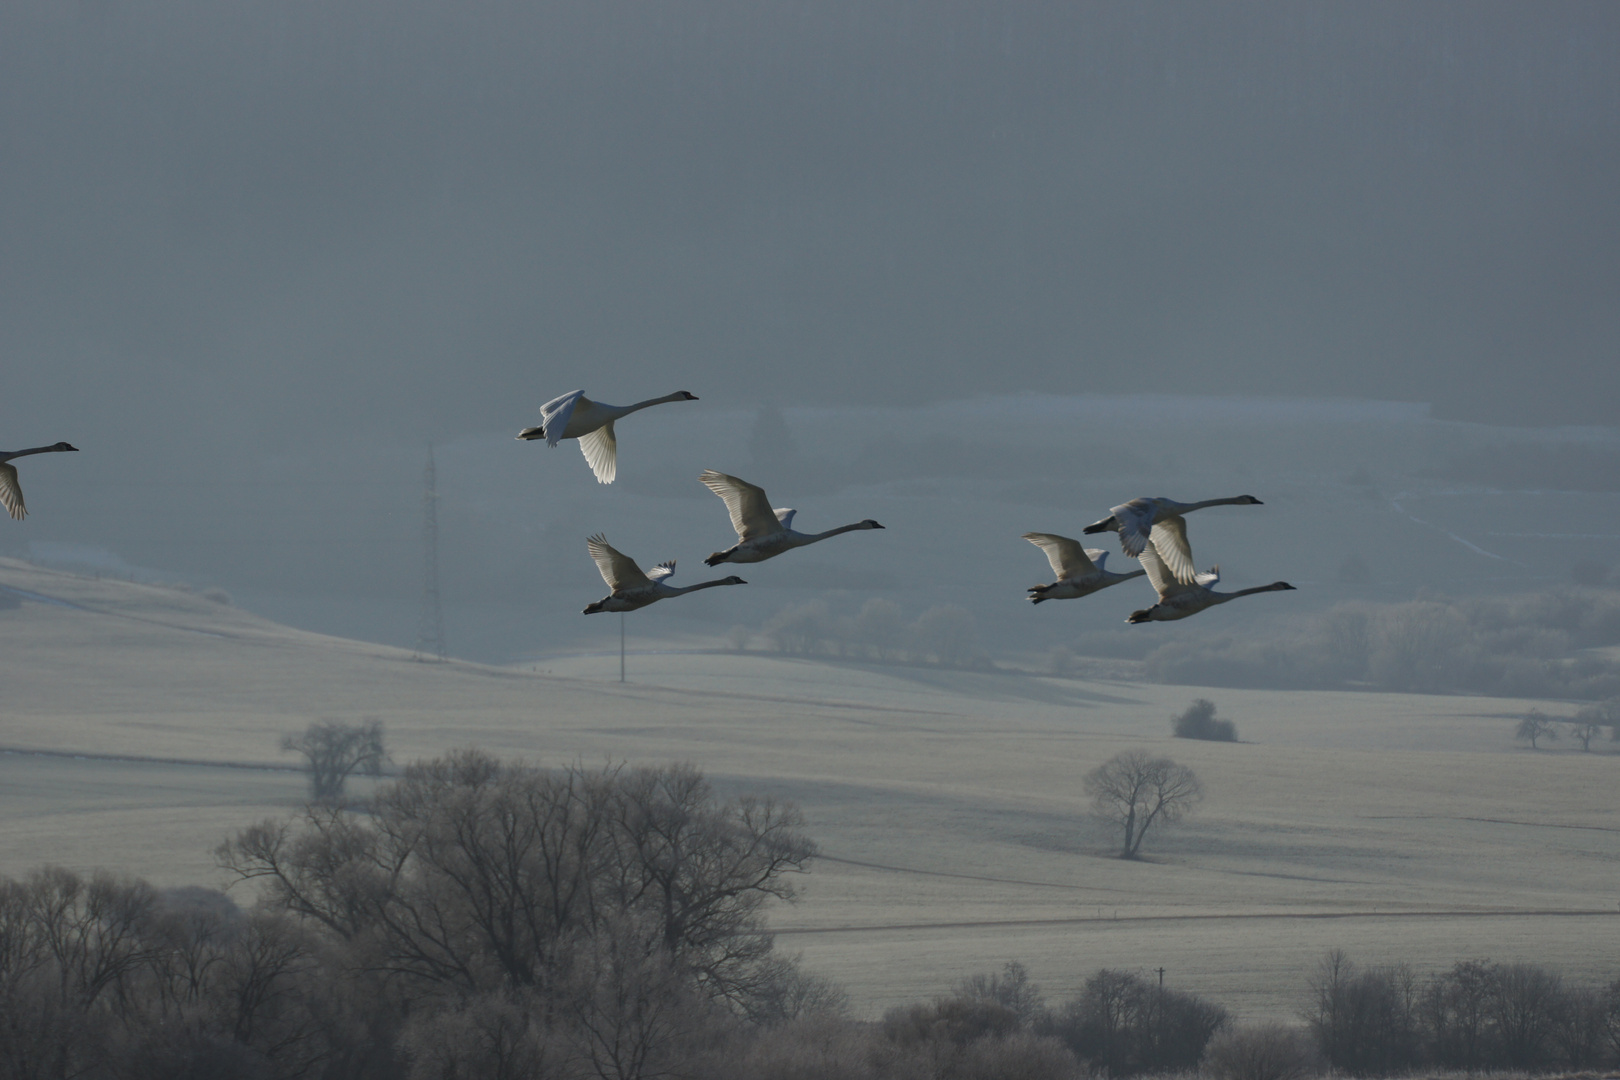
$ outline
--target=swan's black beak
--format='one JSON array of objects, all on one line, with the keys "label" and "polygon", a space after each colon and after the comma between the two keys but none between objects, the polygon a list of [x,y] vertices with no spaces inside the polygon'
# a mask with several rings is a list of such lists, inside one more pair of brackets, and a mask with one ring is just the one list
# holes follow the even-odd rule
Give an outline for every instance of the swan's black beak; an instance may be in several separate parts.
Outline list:
[{"label": "swan's black beak", "polygon": [[64,442],[60,448],[64,451],[72,451],[77,452],[78,448]]}]

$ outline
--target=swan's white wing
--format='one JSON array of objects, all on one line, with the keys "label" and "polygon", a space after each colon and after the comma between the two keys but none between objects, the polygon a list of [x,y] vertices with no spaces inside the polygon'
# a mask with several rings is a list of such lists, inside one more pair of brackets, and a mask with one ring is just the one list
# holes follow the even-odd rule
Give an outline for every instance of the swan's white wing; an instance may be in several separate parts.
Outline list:
[{"label": "swan's white wing", "polygon": [[1101,549],[1092,549],[1088,548],[1083,550],[1086,555],[1092,562],[1098,571],[1102,571],[1106,572],[1106,561],[1109,553]]},{"label": "swan's white wing", "polygon": [[557,397],[541,406],[540,411],[546,439],[549,446],[555,447],[561,439],[575,407],[583,398],[583,391],[579,390]]},{"label": "swan's white wing", "polygon": [[1111,513],[1118,523],[1122,548],[1127,555],[1139,557],[1148,542],[1157,508],[1151,499],[1140,498],[1112,508]]},{"label": "swan's white wing", "polygon": [[6,462],[0,462],[0,505],[3,505],[13,519],[22,520],[27,514],[15,467]]},{"label": "swan's white wing", "polygon": [[1196,575],[1194,584],[1207,588],[1217,584],[1220,580],[1220,570],[1217,564],[1208,572]]},{"label": "swan's white wing", "polygon": [[1060,580],[1087,576],[1097,569],[1088,554],[1076,540],[1053,534],[1031,532],[1023,534],[1023,538],[1041,548],[1046,555],[1053,571]]},{"label": "swan's white wing", "polygon": [[677,561],[672,559],[657,565],[647,572],[647,578],[654,583],[664,581],[674,574]]},{"label": "swan's white wing", "polygon": [[616,440],[612,420],[577,439],[583,454],[599,483],[608,484],[614,481],[616,474]]},{"label": "swan's white wing", "polygon": [[768,499],[763,489],[732,476],[707,469],[699,477],[700,481],[724,501],[740,543],[782,531],[785,525],[770,508]]},{"label": "swan's white wing", "polygon": [[1193,587],[1176,581],[1161,559],[1156,548],[1151,543],[1144,547],[1140,559],[1141,565],[1146,572],[1148,579],[1158,594],[1161,602],[1179,593],[1187,591]]},{"label": "swan's white wing", "polygon": [[588,550],[605,582],[614,593],[628,589],[651,584],[651,579],[641,571],[634,561],[611,546],[603,534],[597,534],[587,539]]},{"label": "swan's white wing", "polygon": [[1153,524],[1150,534],[1150,544],[1156,551],[1175,579],[1184,584],[1194,583],[1198,575],[1194,565],[1184,518],[1173,514],[1164,514]]},{"label": "swan's white wing", "polygon": [[793,520],[796,513],[796,509],[790,508],[777,508],[772,511],[784,529],[791,529]]}]

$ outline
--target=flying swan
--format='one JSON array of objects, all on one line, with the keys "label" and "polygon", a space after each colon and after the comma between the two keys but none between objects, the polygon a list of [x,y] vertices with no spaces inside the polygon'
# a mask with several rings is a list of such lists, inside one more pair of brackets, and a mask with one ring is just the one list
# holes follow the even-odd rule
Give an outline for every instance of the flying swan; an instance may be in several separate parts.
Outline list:
[{"label": "flying swan", "polygon": [[1142,576],[1147,571],[1140,569],[1126,573],[1109,572],[1105,567],[1107,553],[1100,549],[1083,549],[1076,540],[1053,534],[1031,532],[1023,534],[1023,538],[1041,548],[1046,555],[1057,578],[1053,583],[1028,587],[1029,600],[1036,604],[1048,600],[1081,598],[1123,581]]},{"label": "flying swan", "polygon": [[14,520],[23,520],[27,512],[16,469],[9,462],[16,458],[51,452],[77,452],[77,448],[66,442],[60,442],[54,445],[9,452],[0,451],[0,502]]},{"label": "flying swan", "polygon": [[[1140,557],[1143,568],[1159,596],[1159,602],[1150,608],[1132,612],[1127,621],[1134,624],[1152,621],[1171,621],[1185,618],[1209,608],[1243,596],[1272,591],[1292,590],[1296,587],[1282,581],[1229,593],[1218,593],[1209,588],[1220,580],[1218,565],[1207,573],[1197,575],[1192,583],[1183,583],[1173,577],[1160,554],[1164,547],[1160,540],[1162,523],[1153,527],[1152,542],[1144,546]],[[1180,539],[1185,544],[1184,527]]]},{"label": "flying swan", "polygon": [[614,424],[617,419],[651,406],[667,402],[699,400],[694,394],[683,391],[625,406],[614,406],[593,401],[585,397],[583,391],[575,391],[552,400],[540,407],[542,425],[522,430],[515,438],[526,441],[545,439],[552,448],[562,439],[578,439],[581,450],[598,482],[608,484],[614,481],[616,474],[616,443]]},{"label": "flying swan", "polygon": [[743,563],[761,562],[791,549],[808,545],[849,531],[883,529],[882,525],[871,519],[813,534],[802,533],[790,528],[797,510],[786,508],[772,509],[763,489],[738,478],[712,470],[705,470],[698,479],[725,502],[739,543],[728,549],[713,553],[705,559],[705,565],[714,566],[724,562]]},{"label": "flying swan", "polygon": [[[1085,527],[1083,531],[1087,535],[1108,531],[1118,531],[1124,553],[1138,559],[1151,539],[1158,548],[1160,557],[1179,583],[1194,584],[1198,577],[1185,536],[1184,515],[1206,507],[1221,505],[1264,505],[1250,494],[1235,497],[1207,500],[1188,504],[1161,497],[1138,498],[1112,508],[1109,517]],[[1169,526],[1161,536],[1158,524]]]},{"label": "flying swan", "polygon": [[716,586],[747,584],[737,575],[683,587],[672,587],[664,583],[674,573],[675,559],[659,564],[645,574],[633,560],[609,545],[604,534],[595,534],[587,540],[588,550],[604,580],[611,590],[610,596],[586,606],[582,613],[621,612],[637,610],[662,599],[678,596]]}]

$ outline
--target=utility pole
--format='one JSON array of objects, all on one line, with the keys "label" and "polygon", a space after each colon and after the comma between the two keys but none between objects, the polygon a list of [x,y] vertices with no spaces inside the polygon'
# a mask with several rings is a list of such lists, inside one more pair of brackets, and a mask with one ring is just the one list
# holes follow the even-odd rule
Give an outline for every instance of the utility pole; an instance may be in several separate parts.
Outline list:
[{"label": "utility pole", "polygon": [[626,681],[625,676],[625,612],[621,611],[620,628],[620,665],[619,682],[623,683]]},{"label": "utility pole", "polygon": [[443,661],[447,654],[444,638],[438,579],[436,504],[436,469],[432,447],[429,443],[424,485],[423,506],[423,544],[424,552],[423,593],[418,636],[413,659],[420,661],[436,660]]}]

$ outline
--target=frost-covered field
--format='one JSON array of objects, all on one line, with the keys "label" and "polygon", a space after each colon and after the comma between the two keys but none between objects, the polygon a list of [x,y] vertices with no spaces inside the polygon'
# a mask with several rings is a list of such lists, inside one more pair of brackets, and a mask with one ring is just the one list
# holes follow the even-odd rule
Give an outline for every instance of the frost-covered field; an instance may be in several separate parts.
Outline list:
[{"label": "frost-covered field", "polygon": [[[298,806],[302,790],[297,774],[235,765],[286,765],[276,742],[315,719],[382,717],[399,762],[469,744],[542,763],[693,760],[726,792],[751,791],[797,801],[825,855],[802,881],[802,902],[773,912],[781,946],[847,987],[863,1014],[942,991],[958,977],[1020,959],[1052,994],[1066,994],[1099,965],[1167,969],[1167,983],[1204,992],[1249,1016],[1289,1016],[1317,959],[1334,946],[1367,963],[1403,960],[1425,970],[1471,956],[1544,960],[1581,979],[1613,978],[1611,941],[1620,930],[1620,754],[1520,750],[1510,715],[1538,702],[1437,696],[1213,690],[674,651],[629,656],[630,683],[617,684],[617,655],[555,658],[519,668],[417,663],[401,651],[292,630],[182,591],[62,575],[0,560],[0,584],[29,595],[0,614],[0,744],[17,752],[0,754],[0,871],[14,875],[45,861],[114,868],[164,884],[219,883],[208,852],[230,829]],[[1149,839],[1142,863],[1109,858],[1109,839],[1086,822],[1081,776],[1116,752],[1139,745],[1174,756],[1201,776],[1208,799],[1189,823]],[[1168,719],[1201,693],[1238,725],[1241,745],[1170,740]]]}]

